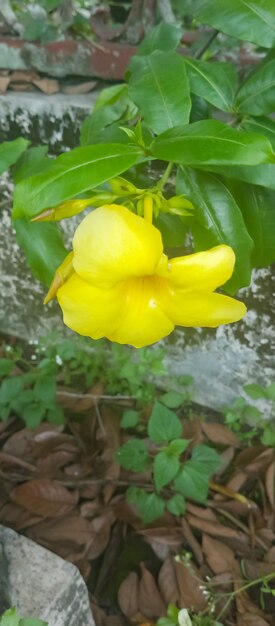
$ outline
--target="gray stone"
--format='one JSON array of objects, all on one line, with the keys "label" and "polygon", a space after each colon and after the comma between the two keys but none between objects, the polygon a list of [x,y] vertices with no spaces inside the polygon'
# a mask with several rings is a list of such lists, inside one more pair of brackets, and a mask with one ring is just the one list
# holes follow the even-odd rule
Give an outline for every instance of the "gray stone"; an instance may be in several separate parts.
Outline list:
[{"label": "gray stone", "polygon": [[83,579],[75,566],[69,563],[23,536],[6,527],[0,526],[0,593],[2,610],[15,605],[21,617],[36,617],[48,622],[49,626],[95,626],[90,607],[87,589]]}]

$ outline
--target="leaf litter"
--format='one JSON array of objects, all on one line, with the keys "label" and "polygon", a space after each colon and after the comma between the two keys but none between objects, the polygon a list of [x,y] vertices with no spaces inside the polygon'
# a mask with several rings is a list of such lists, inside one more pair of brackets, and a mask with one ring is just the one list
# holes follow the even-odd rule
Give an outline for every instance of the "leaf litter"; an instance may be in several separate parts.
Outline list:
[{"label": "leaf litter", "polygon": [[[32,430],[25,428],[20,420],[13,416],[6,422],[0,424],[0,522],[18,531],[76,565],[85,579],[90,593],[91,605],[97,626],[154,626],[159,618],[165,617],[169,603],[197,614],[214,616],[225,626],[270,626],[275,623],[275,592],[267,593],[261,577],[270,576],[269,589],[274,590],[272,575],[275,571],[274,496],[275,464],[274,449],[256,445],[247,447],[224,425],[212,421],[204,422],[198,414],[191,420],[179,412],[183,427],[183,436],[198,443],[211,445],[221,453],[223,464],[216,474],[209,493],[207,504],[201,505],[188,501],[185,516],[173,516],[167,512],[160,518],[144,527],[134,506],[126,502],[125,493],[128,486],[141,483],[150,490],[151,481],[150,472],[135,475],[121,468],[115,460],[115,453],[125,439],[119,424],[124,402],[104,400],[104,390],[97,386],[86,394],[60,387],[56,396],[67,412],[66,425],[41,424]],[[67,398],[73,396],[73,409]]]}]

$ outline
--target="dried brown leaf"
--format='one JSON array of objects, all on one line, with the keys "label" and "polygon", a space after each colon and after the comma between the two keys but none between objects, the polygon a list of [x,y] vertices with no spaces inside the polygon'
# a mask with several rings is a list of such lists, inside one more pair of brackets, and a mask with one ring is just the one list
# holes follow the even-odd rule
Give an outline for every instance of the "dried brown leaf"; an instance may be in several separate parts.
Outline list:
[{"label": "dried brown leaf", "polygon": [[218,423],[203,422],[201,425],[202,430],[208,439],[213,442],[219,444],[231,446],[239,446],[240,442],[239,438],[226,426],[222,424]]},{"label": "dried brown leaf", "polygon": [[88,93],[93,90],[96,86],[97,85],[97,81],[87,81],[72,85],[66,85],[62,87],[62,92],[69,95],[80,94],[84,94]]},{"label": "dried brown leaf", "polygon": [[274,509],[275,503],[275,460],[269,467],[267,470],[265,480],[266,491],[270,504]]},{"label": "dried brown leaf", "polygon": [[130,572],[124,580],[120,586],[118,592],[118,603],[120,608],[126,617],[130,618],[138,612],[138,597],[139,581],[138,576],[136,572]]},{"label": "dried brown leaf", "polygon": [[83,545],[87,544],[91,536],[91,529],[90,522],[84,518],[79,516],[72,516],[74,515],[60,518],[45,520],[32,528],[28,534],[30,536],[35,540],[41,542],[41,543],[46,541],[59,543],[60,545],[61,541],[64,545],[75,546]]},{"label": "dried brown leaf", "polygon": [[265,553],[264,560],[268,563],[275,563],[275,546],[274,546],[270,548],[266,554]]},{"label": "dried brown leaf", "polygon": [[192,609],[196,612],[202,611],[206,607],[207,601],[206,597],[202,593],[201,587],[203,583],[201,579],[200,580],[199,570],[189,563],[177,562],[176,561],[175,566],[176,575],[180,597],[179,604],[180,608]]},{"label": "dried brown leaf", "polygon": [[237,626],[270,626],[270,622],[267,622],[266,620],[259,616],[251,613],[248,613],[244,614],[238,614],[237,617]]},{"label": "dried brown leaf", "polygon": [[203,536],[203,550],[208,564],[214,573],[215,574],[221,574],[225,572],[230,572],[234,570],[235,562],[234,554],[233,550],[223,543],[212,538],[205,534]]},{"label": "dried brown leaf", "polygon": [[32,82],[38,89],[44,93],[44,94],[49,95],[59,92],[59,84],[57,80],[53,79],[43,78],[44,79],[32,80]]},{"label": "dried brown leaf", "polygon": [[111,526],[108,518],[104,516],[100,516],[93,519],[90,523],[90,538],[87,544],[85,551],[85,557],[91,560],[96,559],[106,548],[109,542]]},{"label": "dried brown leaf", "polygon": [[158,586],[161,594],[166,605],[170,603],[177,604],[179,597],[179,593],[175,569],[175,565],[174,561],[171,557],[165,558],[165,560],[159,572],[158,579]]},{"label": "dried brown leaf", "polygon": [[45,517],[57,517],[70,513],[75,506],[78,500],[78,495],[77,491],[71,492],[57,482],[44,479],[33,479],[16,487],[11,491],[10,496],[13,502],[22,506],[29,511],[38,515]]},{"label": "dried brown leaf", "polygon": [[139,610],[145,617],[152,618],[156,619],[166,615],[166,607],[162,598],[159,591],[154,578],[150,571],[141,563],[141,579],[139,585],[139,591],[138,600]]},{"label": "dried brown leaf", "polygon": [[7,77],[0,76],[0,94],[4,94],[7,90],[8,87],[11,80],[11,78],[9,76]]},{"label": "dried brown leaf", "polygon": [[202,532],[208,533],[208,534],[221,537],[228,538],[242,539],[243,533],[232,528],[228,527],[216,522],[216,523],[201,519],[187,513],[187,519],[189,523],[192,527],[196,528]]}]

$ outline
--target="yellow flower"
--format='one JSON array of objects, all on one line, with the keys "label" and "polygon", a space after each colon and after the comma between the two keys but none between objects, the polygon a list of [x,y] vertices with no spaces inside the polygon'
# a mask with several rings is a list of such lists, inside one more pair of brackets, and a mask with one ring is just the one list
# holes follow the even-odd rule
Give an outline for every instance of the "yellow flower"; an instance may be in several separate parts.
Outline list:
[{"label": "yellow flower", "polygon": [[[164,253],[160,231],[147,220],[134,214],[124,207],[114,204],[100,207],[84,218],[74,234],[72,264],[69,256],[57,273],[57,298],[63,311],[65,324],[78,333],[96,339],[103,337],[115,342],[132,345],[138,348],[154,343],[172,332],[175,326],[199,326],[214,327],[239,320],[247,312],[244,304],[230,297],[212,292],[229,279],[233,270],[235,259],[232,249],[224,244],[210,250],[168,260]],[[145,217],[150,218],[150,206],[145,207]]]}]

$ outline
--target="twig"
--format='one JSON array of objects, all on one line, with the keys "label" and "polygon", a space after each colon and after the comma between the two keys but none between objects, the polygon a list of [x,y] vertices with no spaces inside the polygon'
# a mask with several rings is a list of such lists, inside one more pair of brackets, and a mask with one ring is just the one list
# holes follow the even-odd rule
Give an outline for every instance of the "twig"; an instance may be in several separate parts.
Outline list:
[{"label": "twig", "polygon": [[170,0],[157,0],[157,5],[160,15],[164,22],[169,23],[175,23],[176,19],[172,8]]},{"label": "twig", "polygon": [[58,399],[58,397],[67,397],[73,400],[90,399],[96,402],[100,401],[113,402],[120,402],[124,400],[127,401],[131,400],[135,400],[135,396],[125,395],[103,395],[78,393],[59,390],[56,395]]},{"label": "twig", "polygon": [[204,52],[208,49],[217,36],[219,32],[219,30],[214,29],[211,34],[210,36],[203,46],[194,54],[194,58],[199,59],[203,56]]}]

